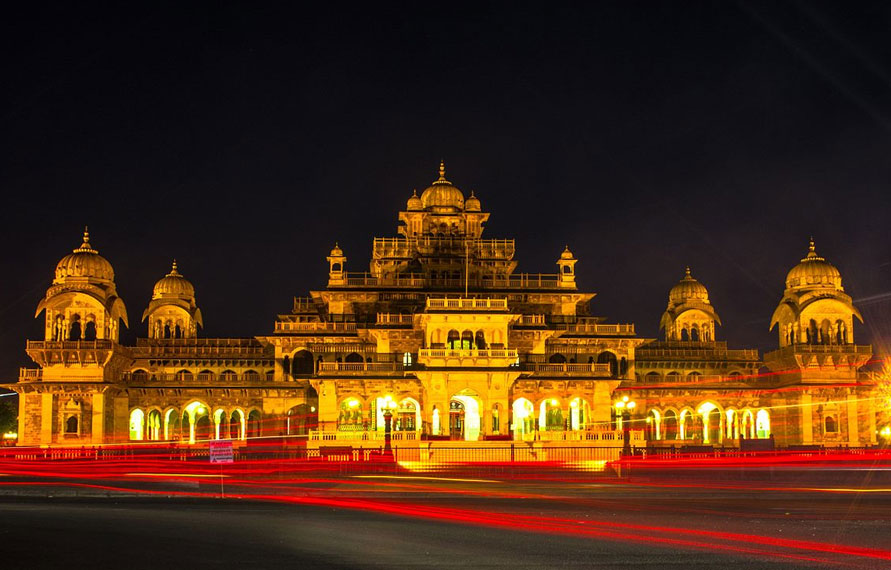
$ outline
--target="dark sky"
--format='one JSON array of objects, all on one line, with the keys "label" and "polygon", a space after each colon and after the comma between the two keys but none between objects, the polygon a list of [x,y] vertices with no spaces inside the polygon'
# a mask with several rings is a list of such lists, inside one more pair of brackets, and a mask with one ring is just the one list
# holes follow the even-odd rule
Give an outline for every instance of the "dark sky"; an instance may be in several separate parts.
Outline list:
[{"label": "dark sky", "polygon": [[31,13],[5,13],[0,26],[0,188],[3,192],[0,306],[0,373],[3,381],[14,381],[17,367],[28,364],[23,341],[42,336],[42,323],[32,316],[59,259],[79,244],[82,227],[89,223],[94,244],[113,264],[132,327],[125,339],[146,335],[140,319],[155,281],[166,273],[173,256],[196,286],[208,336],[249,336],[270,333],[276,313],[289,311],[292,298],[326,283],[328,249],[339,240],[352,271],[366,270],[373,236],[395,236],[396,215],[412,192],[434,181],[439,160],[445,158],[449,179],[468,194],[473,189],[492,216],[486,236],[517,238],[519,271],[551,272],[564,243],[576,253],[581,289],[598,292],[591,311],[615,322],[635,322],[641,335],[654,338],[669,289],[691,264],[725,323],[717,335],[734,346],[776,347],[776,334],[767,331],[770,316],[782,295],[784,274],[806,253],[808,235],[841,271],[846,289],[860,304],[868,324],[856,330],[858,343],[891,339],[891,215],[891,2],[622,2],[468,4],[294,3],[278,9],[215,2],[165,10],[152,4],[117,12],[43,3]]}]

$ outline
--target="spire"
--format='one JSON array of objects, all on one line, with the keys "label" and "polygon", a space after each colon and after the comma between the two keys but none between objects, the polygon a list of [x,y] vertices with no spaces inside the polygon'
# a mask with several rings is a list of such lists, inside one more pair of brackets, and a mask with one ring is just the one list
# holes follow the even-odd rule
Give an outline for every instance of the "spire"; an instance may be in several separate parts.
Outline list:
[{"label": "spire", "polygon": [[441,160],[439,168],[439,179],[440,181],[444,181],[446,180],[445,175],[445,171],[444,160]]},{"label": "spire", "polygon": [[685,271],[685,279],[692,279],[691,270],[690,266],[686,266]]},{"label": "spire", "polygon": [[802,262],[810,260],[823,261],[825,260],[817,254],[815,250],[815,243],[812,235],[809,239],[809,245],[808,252],[805,258],[801,260]]},{"label": "spire", "polygon": [[168,273],[168,276],[179,276],[177,262],[175,258],[172,263],[172,265],[170,273]]},{"label": "spire", "polygon": [[88,228],[88,226],[85,226],[83,236],[83,241],[80,247],[74,250],[73,249],[74,253],[98,253],[90,244],[90,238]]}]

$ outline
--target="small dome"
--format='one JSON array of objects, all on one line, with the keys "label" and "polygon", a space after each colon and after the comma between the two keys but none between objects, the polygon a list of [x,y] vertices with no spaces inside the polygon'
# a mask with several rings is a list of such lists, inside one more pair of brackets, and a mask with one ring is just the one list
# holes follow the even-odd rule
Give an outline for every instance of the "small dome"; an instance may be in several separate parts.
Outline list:
[{"label": "small dome", "polygon": [[465,202],[465,209],[468,211],[475,211],[473,212],[481,211],[481,205],[479,199],[475,197],[473,191],[471,191],[471,195]]},{"label": "small dome", "polygon": [[440,162],[439,179],[436,181],[422,193],[421,198],[422,204],[424,208],[437,207],[449,207],[459,209],[464,209],[464,197],[462,192],[445,178],[445,171],[444,162]]},{"label": "small dome", "polygon": [[407,209],[411,211],[415,211],[423,209],[423,204],[421,200],[418,196],[416,190],[414,190],[412,196],[408,199],[407,204]]},{"label": "small dome", "polygon": [[55,272],[56,282],[63,281],[67,278],[90,278],[104,281],[113,282],[114,278],[114,272],[111,264],[90,245],[88,231],[85,227],[82,245],[61,259],[56,266]]},{"label": "small dome", "polygon": [[329,257],[342,257],[343,255],[343,250],[340,248],[338,243],[336,242],[334,247],[331,251],[329,255],[331,256]]},{"label": "small dome", "polygon": [[153,290],[153,299],[157,299],[167,297],[177,297],[194,298],[194,286],[177,271],[177,264],[174,259],[170,273],[156,283]]},{"label": "small dome", "polygon": [[574,255],[573,254],[568,247],[568,245],[566,245],[564,250],[563,251],[560,256],[560,259],[569,260],[574,259]]},{"label": "small dome", "polygon": [[708,303],[708,292],[705,286],[691,276],[691,271],[687,266],[685,276],[670,290],[669,297],[669,305],[677,305],[696,300]]},{"label": "small dome", "polygon": [[842,290],[841,277],[837,268],[816,253],[813,238],[809,244],[809,251],[805,258],[801,259],[801,262],[789,271],[786,277],[786,288],[829,287]]}]

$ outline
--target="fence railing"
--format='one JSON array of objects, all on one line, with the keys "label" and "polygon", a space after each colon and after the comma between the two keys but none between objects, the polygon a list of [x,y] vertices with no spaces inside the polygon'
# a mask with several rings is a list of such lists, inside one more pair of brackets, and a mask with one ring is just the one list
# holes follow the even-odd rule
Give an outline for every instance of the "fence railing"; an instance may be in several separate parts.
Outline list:
[{"label": "fence railing", "polygon": [[518,352],[516,349],[419,349],[419,359],[442,358],[465,358],[469,359],[484,358],[491,358],[517,360]]},{"label": "fence railing", "polygon": [[369,373],[373,372],[384,373],[388,372],[393,373],[401,373],[404,368],[403,363],[393,362],[318,362],[318,374],[345,373]]},{"label": "fence railing", "polygon": [[507,310],[508,306],[507,299],[503,298],[427,298],[426,309],[463,310]]},{"label": "fence railing", "polygon": [[605,377],[611,376],[611,365],[608,363],[527,363],[525,366],[527,370],[534,372],[567,375],[589,375]]}]

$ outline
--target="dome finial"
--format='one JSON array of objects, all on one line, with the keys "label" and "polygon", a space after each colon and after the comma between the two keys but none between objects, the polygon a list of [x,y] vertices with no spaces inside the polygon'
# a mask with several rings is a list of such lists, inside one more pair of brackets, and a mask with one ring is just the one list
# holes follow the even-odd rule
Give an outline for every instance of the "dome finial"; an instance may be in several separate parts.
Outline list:
[{"label": "dome finial", "polygon": [[83,240],[81,246],[74,250],[72,250],[76,253],[80,253],[84,252],[89,253],[98,253],[90,244],[90,238],[88,228],[88,226],[85,226],[83,234]]},{"label": "dome finial", "polygon": [[446,180],[445,175],[445,169],[444,160],[441,160],[439,168],[439,179],[440,181],[444,181]]},{"label": "dome finial", "polygon": [[178,275],[178,267],[176,259],[174,258],[172,262],[171,270],[169,274],[167,275]]},{"label": "dome finial", "polygon": [[690,279],[692,278],[690,266],[686,266],[685,271],[685,278]]},{"label": "dome finial", "polygon": [[809,252],[814,253],[815,253],[815,244],[813,236],[811,236],[809,240]]}]

